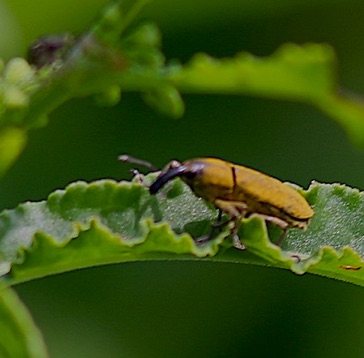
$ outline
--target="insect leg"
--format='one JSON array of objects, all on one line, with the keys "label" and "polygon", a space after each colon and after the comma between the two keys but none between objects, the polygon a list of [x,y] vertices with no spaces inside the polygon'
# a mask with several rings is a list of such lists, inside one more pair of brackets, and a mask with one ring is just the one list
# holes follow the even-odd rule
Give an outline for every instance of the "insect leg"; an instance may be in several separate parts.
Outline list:
[{"label": "insect leg", "polygon": [[219,229],[220,233],[221,232],[221,228],[225,226],[233,220],[232,218],[228,219],[229,220],[222,221],[222,213],[223,213],[221,209],[217,209],[219,210],[218,216],[216,222],[215,222],[210,225],[214,228]]},{"label": "insect leg", "polygon": [[236,219],[234,227],[231,232],[232,237],[234,246],[235,248],[243,251],[247,249],[246,248],[245,246],[241,241],[239,236],[237,233],[239,229],[241,223],[241,219],[244,217],[239,217],[241,218]]},{"label": "insect leg", "polygon": [[278,239],[275,243],[275,245],[280,246],[282,243],[285,237],[287,230],[289,227],[289,226],[288,222],[287,222],[282,219],[275,217],[259,213],[255,215],[257,215],[261,217],[267,222],[279,227],[280,228],[282,229],[282,232]]},{"label": "insect leg", "polygon": [[215,222],[211,224],[210,230],[208,234],[207,235],[197,239],[195,241],[199,243],[200,244],[202,244],[212,239],[216,230],[219,230],[220,232],[223,227],[227,225],[231,222],[236,220],[236,218],[235,217],[222,221],[222,217],[223,211],[222,209],[218,208],[219,212],[217,218]]},{"label": "insect leg", "polygon": [[220,208],[219,211],[218,216],[216,222],[212,223],[211,226],[210,230],[207,236],[205,236],[195,240],[196,242],[200,243],[204,243],[208,241],[213,238],[214,231],[218,229],[221,233],[221,228],[227,224],[230,220],[226,222],[221,222],[222,216],[222,211]]},{"label": "insect leg", "polygon": [[148,186],[144,185],[144,177],[142,173],[141,173],[136,169],[131,169],[130,172],[133,176],[133,182],[136,182],[147,187]]},{"label": "insect leg", "polygon": [[220,199],[216,199],[214,203],[217,208],[226,213],[230,216],[230,219],[223,224],[225,225],[233,221],[235,226],[231,230],[230,235],[232,236],[233,240],[234,247],[240,250],[246,250],[245,246],[240,240],[238,233],[242,218],[244,218],[247,212],[247,206],[244,202],[226,201]]},{"label": "insect leg", "polygon": [[[142,159],[137,158],[127,154],[123,154],[118,156],[118,160],[121,162],[130,164],[134,164],[138,166],[144,167],[152,171],[156,171],[157,169],[154,165],[147,161]],[[136,182],[146,187],[148,187],[144,182],[144,177],[138,169],[131,169],[130,172],[134,177],[132,182]]]},{"label": "insect leg", "polygon": [[154,171],[158,170],[154,165],[147,161],[142,159],[137,158],[127,154],[123,154],[118,156],[118,160],[125,163],[134,164],[138,166],[141,166],[152,171]]},{"label": "insect leg", "polygon": [[278,239],[275,243],[275,245],[276,245],[280,247],[282,243],[283,242],[286,235],[287,229],[283,229],[283,230]]}]

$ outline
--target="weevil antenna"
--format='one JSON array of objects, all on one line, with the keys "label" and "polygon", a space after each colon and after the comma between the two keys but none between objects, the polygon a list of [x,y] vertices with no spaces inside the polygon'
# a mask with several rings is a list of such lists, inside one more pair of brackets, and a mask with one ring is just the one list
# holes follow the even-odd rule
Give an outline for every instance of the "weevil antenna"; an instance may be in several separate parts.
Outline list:
[{"label": "weevil antenna", "polygon": [[144,167],[147,169],[149,169],[151,171],[156,171],[159,169],[154,166],[154,165],[147,161],[142,159],[137,158],[127,154],[123,154],[118,156],[118,160],[121,162],[126,163],[133,164]]},{"label": "weevil antenna", "polygon": [[170,169],[163,173],[161,173],[154,183],[150,186],[149,191],[151,195],[155,194],[169,181],[179,176],[180,176],[186,172],[186,167],[182,165],[176,168]]}]

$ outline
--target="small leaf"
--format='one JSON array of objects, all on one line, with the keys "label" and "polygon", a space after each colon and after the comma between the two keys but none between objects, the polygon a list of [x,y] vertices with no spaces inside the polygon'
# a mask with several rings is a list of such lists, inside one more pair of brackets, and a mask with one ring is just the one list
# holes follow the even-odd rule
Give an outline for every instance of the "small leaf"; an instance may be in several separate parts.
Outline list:
[{"label": "small leaf", "polygon": [[23,85],[28,83],[32,81],[34,77],[34,69],[29,65],[27,61],[22,58],[12,58],[7,64],[5,68],[3,73],[4,81],[10,84],[19,85]]},{"label": "small leaf", "polygon": [[168,86],[160,86],[160,88],[155,90],[150,91],[144,94],[143,98],[147,104],[148,104],[152,107],[157,111],[169,117],[178,119],[182,117],[184,113],[184,103],[178,91],[174,87]]},{"label": "small leaf", "polygon": [[26,136],[24,131],[14,127],[8,127],[0,131],[0,177],[2,176],[15,160],[21,152],[26,142]]},{"label": "small leaf", "polygon": [[4,287],[4,285],[0,285],[0,357],[33,358],[44,358],[49,357],[47,353],[41,334],[35,325],[29,313],[12,289]]},{"label": "small leaf", "polygon": [[101,93],[96,95],[95,98],[97,104],[101,106],[110,107],[115,105],[120,101],[121,95],[121,90],[119,86],[112,86],[107,89]]}]

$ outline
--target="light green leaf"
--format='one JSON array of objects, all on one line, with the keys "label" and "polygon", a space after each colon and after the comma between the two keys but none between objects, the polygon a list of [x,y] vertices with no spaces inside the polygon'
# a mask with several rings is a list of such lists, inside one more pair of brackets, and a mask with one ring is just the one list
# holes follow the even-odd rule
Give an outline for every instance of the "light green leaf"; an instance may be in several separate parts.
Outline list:
[{"label": "light green leaf", "polygon": [[[184,105],[179,92],[251,95],[286,100],[299,101],[316,107],[334,119],[343,126],[352,140],[361,145],[364,143],[364,106],[362,100],[345,94],[339,87],[335,74],[337,58],[329,45],[309,44],[303,45],[285,44],[269,57],[260,58],[244,52],[234,58],[216,59],[203,54],[196,55],[187,65],[166,64],[161,48],[161,36],[156,24],[144,22],[134,26],[129,26],[140,9],[145,5],[146,1],[140,0],[127,12],[120,3],[115,3],[105,9],[98,22],[76,40],[67,34],[50,36],[41,40],[47,49],[47,42],[60,41],[60,50],[47,58],[47,51],[34,51],[32,61],[38,66],[37,70],[21,58],[12,59],[6,64],[0,72],[0,128],[16,127],[23,131],[46,124],[48,114],[63,103],[72,98],[92,95],[102,104],[113,105],[118,102],[122,91],[138,91],[150,106],[158,111],[173,118],[181,118],[184,113]],[[0,151],[0,162],[10,163],[15,160],[16,155],[11,155],[5,158]]]},{"label": "light green leaf", "polygon": [[6,358],[6,357],[27,358],[46,358],[48,355],[41,335],[28,312],[13,290],[0,284],[0,356]]},{"label": "light green leaf", "polygon": [[244,220],[239,235],[248,250],[242,251],[233,247],[230,238],[224,239],[230,234],[227,227],[217,237],[203,244],[193,240],[207,234],[217,214],[215,210],[198,198],[178,179],[156,196],[151,196],[145,186],[156,176],[152,173],[146,177],[137,176],[133,183],[105,180],[89,183],[79,182],[72,184],[63,191],[59,190],[50,195],[47,201],[23,204],[13,210],[4,211],[0,217],[0,254],[3,279],[11,283],[16,283],[52,274],[89,266],[139,260],[173,259],[210,260],[258,264],[289,269],[298,274],[309,272],[364,285],[364,234],[363,216],[364,212],[364,194],[342,185],[313,183],[305,195],[315,210],[315,215],[306,231],[295,229],[289,230],[282,249],[273,244],[280,232],[274,227],[269,227],[269,233],[262,219],[254,215]]},{"label": "light green leaf", "polygon": [[25,145],[26,141],[26,135],[24,131],[14,127],[7,127],[0,131],[0,177],[3,175],[19,155]]},{"label": "light green leaf", "polygon": [[[303,102],[315,106],[339,122],[347,131],[350,137],[358,143],[364,144],[364,106],[361,100],[345,94],[339,87],[336,76],[336,57],[334,51],[329,45],[317,44],[296,45],[292,44],[284,44],[270,56],[262,58],[243,52],[233,58],[217,59],[204,54],[197,55],[186,65],[166,64],[161,48],[161,35],[156,25],[146,21],[130,27],[131,21],[146,1],[140,0],[127,12],[118,2],[105,9],[98,22],[76,40],[71,40],[71,36],[64,35],[59,37],[65,44],[55,56],[55,60],[36,72],[24,59],[14,59],[7,63],[0,78],[0,124],[5,125],[16,124],[26,129],[44,124],[48,114],[60,105],[71,98],[91,95],[106,94],[107,103],[115,104],[119,98],[119,91],[139,91],[154,108],[174,118],[183,116],[183,105],[178,91],[190,93],[241,94]],[[50,35],[50,41],[55,41],[55,36]],[[40,63],[47,63],[43,56]],[[48,38],[43,38],[44,46]],[[42,55],[35,53],[35,57]]]},{"label": "light green leaf", "polygon": [[176,87],[183,92],[227,94],[242,94],[303,102],[315,106],[340,123],[347,132],[351,139],[358,144],[364,144],[364,109],[363,100],[345,94],[339,87],[336,77],[336,64],[337,60],[334,51],[329,45],[321,44],[306,44],[301,46],[294,44],[284,44],[269,57],[260,58],[245,52],[239,54],[234,58],[216,59],[204,54],[196,55],[188,64],[171,74],[170,79]]}]

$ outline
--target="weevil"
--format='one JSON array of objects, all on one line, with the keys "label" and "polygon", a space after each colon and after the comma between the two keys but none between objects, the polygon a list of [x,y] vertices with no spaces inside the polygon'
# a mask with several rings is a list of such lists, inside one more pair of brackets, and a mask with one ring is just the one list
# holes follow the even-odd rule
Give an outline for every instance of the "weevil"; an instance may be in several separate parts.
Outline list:
[{"label": "weevil", "polygon": [[[213,224],[208,238],[212,237],[213,231],[218,228],[232,222],[231,234],[235,247],[239,249],[245,249],[237,233],[242,219],[253,214],[260,215],[265,221],[275,225],[282,229],[282,233],[276,244],[280,244],[288,228],[306,229],[309,221],[313,216],[314,212],[304,197],[290,185],[256,170],[215,158],[206,157],[193,159],[180,162],[173,160],[163,169],[157,178],[149,187],[150,194],[154,195],[171,180],[177,177],[181,178],[191,189],[195,195],[213,204],[219,211],[219,217],[217,222]],[[137,164],[141,164],[140,160],[136,161],[133,157],[124,155],[119,157],[120,160]],[[225,213],[229,218],[221,223],[221,213]],[[145,162],[149,168],[153,167],[150,163]]]}]

